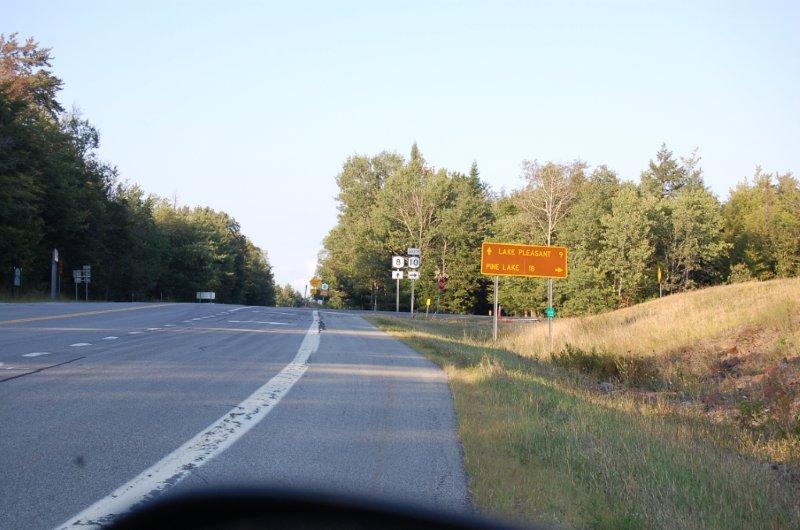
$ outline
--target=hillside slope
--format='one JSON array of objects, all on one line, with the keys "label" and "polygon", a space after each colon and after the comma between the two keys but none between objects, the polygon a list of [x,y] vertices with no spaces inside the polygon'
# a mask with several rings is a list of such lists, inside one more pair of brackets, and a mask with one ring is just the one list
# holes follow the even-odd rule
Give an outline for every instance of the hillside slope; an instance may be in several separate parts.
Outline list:
[{"label": "hillside slope", "polygon": [[554,325],[554,355],[547,352],[547,327],[542,325],[510,329],[503,340],[515,351],[576,369],[595,377],[605,392],[637,392],[647,400],[671,402],[699,411],[721,421],[732,421],[758,434],[762,440],[785,440],[772,456],[779,460],[798,461],[798,442],[787,445],[786,440],[800,439],[800,277],[720,286],[671,296],[605,314],[557,320]]}]

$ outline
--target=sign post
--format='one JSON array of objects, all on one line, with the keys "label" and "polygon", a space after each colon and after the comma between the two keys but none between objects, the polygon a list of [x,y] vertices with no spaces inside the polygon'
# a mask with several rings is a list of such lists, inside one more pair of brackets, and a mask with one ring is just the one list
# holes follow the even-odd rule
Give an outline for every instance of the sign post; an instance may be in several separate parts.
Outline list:
[{"label": "sign post", "polygon": [[660,266],[659,264],[657,271],[657,278],[659,285],[659,298],[663,297],[662,296],[662,271]]},{"label": "sign post", "polygon": [[403,271],[401,270],[405,265],[406,261],[405,257],[398,255],[394,255],[392,258],[392,278],[396,280],[396,313],[399,314],[399,303],[400,281],[403,277]]},{"label": "sign post", "polygon": [[436,305],[435,314],[439,314],[440,304],[440,296],[444,293],[449,276],[446,272],[437,268],[435,272],[435,279],[437,280],[437,284],[438,290],[436,298]]},{"label": "sign post", "polygon": [[55,247],[52,252],[51,269],[51,299],[54,300],[56,299],[57,287],[56,283],[57,281],[57,265],[59,261],[59,256],[58,251]]},{"label": "sign post", "polygon": [[411,270],[409,271],[408,276],[411,281],[411,301],[410,314],[413,319],[415,312],[415,282],[420,276],[418,269],[419,269],[421,262],[420,257],[420,249],[416,248],[408,248],[407,252],[409,256],[407,260],[408,266]]},{"label": "sign post", "polygon": [[400,314],[399,313],[399,291],[400,281],[403,277],[403,270],[392,270],[392,278],[396,280],[396,313]]},{"label": "sign post", "polygon": [[73,280],[75,288],[75,300],[78,301],[78,284],[82,283],[83,279],[83,271],[80,269],[73,269]]},{"label": "sign post", "polygon": [[548,302],[547,311],[546,315],[548,319],[549,352],[552,354],[553,346],[553,341],[552,326],[554,313],[553,302],[553,282],[552,278],[548,278]]},{"label": "sign post", "polygon": [[498,291],[499,287],[499,276],[495,275],[494,278],[494,293],[493,316],[493,340],[496,341],[497,340],[498,326],[498,301],[499,295]]},{"label": "sign post", "polygon": [[21,267],[14,267],[13,272],[13,297],[20,297],[21,285]]},{"label": "sign post", "polygon": [[88,301],[88,286],[91,281],[91,265],[84,265],[82,269],[83,271],[83,279],[85,287],[85,301],[89,302]]},{"label": "sign post", "polygon": [[495,341],[497,336],[498,306],[498,276],[516,276],[542,278],[548,278],[548,305],[546,313],[548,317],[549,345],[551,353],[553,344],[552,327],[552,319],[555,315],[553,305],[552,279],[562,279],[567,277],[568,271],[568,249],[564,247],[529,245],[508,243],[497,243],[483,242],[481,256],[481,274],[495,276],[494,325],[493,337]]}]

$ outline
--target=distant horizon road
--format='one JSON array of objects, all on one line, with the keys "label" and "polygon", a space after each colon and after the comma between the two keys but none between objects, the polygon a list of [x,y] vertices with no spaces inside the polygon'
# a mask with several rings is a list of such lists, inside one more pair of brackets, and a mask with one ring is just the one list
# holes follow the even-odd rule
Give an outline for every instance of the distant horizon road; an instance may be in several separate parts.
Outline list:
[{"label": "distant horizon road", "polygon": [[406,503],[463,513],[472,511],[447,375],[423,357],[351,312],[210,304],[80,303],[0,303],[0,510],[0,528],[95,527],[109,522],[141,500],[217,487],[248,486],[329,492]]}]

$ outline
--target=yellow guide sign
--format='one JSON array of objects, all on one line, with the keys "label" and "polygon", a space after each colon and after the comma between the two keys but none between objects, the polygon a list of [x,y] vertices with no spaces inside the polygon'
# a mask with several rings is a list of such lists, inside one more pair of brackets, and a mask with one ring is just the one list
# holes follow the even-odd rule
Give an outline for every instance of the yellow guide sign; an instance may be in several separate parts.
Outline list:
[{"label": "yellow guide sign", "polygon": [[567,259],[568,251],[565,247],[530,245],[507,243],[497,243],[483,242],[481,257],[481,273],[485,275],[498,276],[517,276],[547,278],[566,278],[568,273]]}]

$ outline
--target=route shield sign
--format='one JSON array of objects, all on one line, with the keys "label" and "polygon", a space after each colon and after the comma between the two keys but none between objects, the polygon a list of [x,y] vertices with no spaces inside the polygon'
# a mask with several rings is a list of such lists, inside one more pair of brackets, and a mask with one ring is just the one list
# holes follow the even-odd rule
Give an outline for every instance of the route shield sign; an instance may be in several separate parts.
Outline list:
[{"label": "route shield sign", "polygon": [[329,289],[329,285],[326,283],[322,283],[321,286],[321,290],[326,291]]},{"label": "route shield sign", "polygon": [[409,268],[416,269],[420,267],[421,262],[420,258],[415,256],[412,256],[408,258],[408,264]]},{"label": "route shield sign", "polygon": [[498,276],[517,276],[547,278],[566,278],[568,273],[567,261],[568,251],[566,247],[544,246],[507,243],[497,243],[483,242],[481,256],[481,273],[485,275]]},{"label": "route shield sign", "polygon": [[396,269],[404,268],[405,264],[405,258],[402,256],[393,256],[392,259],[392,267]]},{"label": "route shield sign", "polygon": [[545,311],[545,316],[546,314],[547,318],[553,318],[557,315],[556,314],[555,308],[551,307],[547,307]]}]

